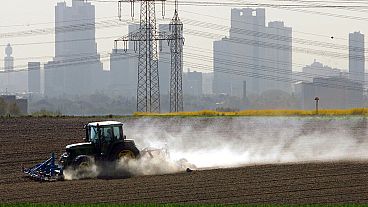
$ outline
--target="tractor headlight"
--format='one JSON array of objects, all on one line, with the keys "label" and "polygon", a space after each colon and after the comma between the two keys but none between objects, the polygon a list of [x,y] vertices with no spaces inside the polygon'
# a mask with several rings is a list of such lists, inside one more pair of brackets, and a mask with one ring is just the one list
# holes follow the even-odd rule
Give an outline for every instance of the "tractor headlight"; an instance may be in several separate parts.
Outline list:
[{"label": "tractor headlight", "polygon": [[66,152],[64,152],[61,156],[59,161],[60,163],[60,164],[64,165],[66,161],[67,161],[69,156],[70,156],[70,153]]},{"label": "tractor headlight", "polygon": [[61,155],[61,158],[68,158],[70,154],[71,153],[65,152]]}]

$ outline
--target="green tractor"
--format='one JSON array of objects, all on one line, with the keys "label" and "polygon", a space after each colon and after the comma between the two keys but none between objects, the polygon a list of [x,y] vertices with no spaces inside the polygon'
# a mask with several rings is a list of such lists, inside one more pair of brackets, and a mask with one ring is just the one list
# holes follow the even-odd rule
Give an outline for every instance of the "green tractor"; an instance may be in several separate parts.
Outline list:
[{"label": "green tractor", "polygon": [[66,146],[66,151],[61,157],[59,162],[65,170],[70,167],[76,169],[89,167],[93,161],[113,162],[122,159],[136,159],[140,156],[140,152],[137,148],[134,141],[126,139],[126,137],[123,132],[123,123],[112,121],[107,121],[105,122],[100,122],[90,123],[85,126],[86,136],[84,139],[84,143],[73,144]]},{"label": "green tractor", "polygon": [[85,132],[86,134],[83,143],[73,144],[66,146],[66,150],[61,156],[58,163],[56,163],[56,157],[54,152],[49,159],[30,168],[23,168],[23,172],[30,178],[41,181],[53,181],[62,180],[65,178],[64,173],[65,170],[71,170],[78,175],[88,174],[91,170],[94,163],[108,169],[112,166],[117,166],[108,164],[121,160],[127,162],[133,159],[138,159],[142,157],[147,157],[148,159],[158,156],[156,157],[168,158],[168,149],[160,149],[146,148],[139,151],[136,146],[134,141],[126,138],[123,129],[123,125],[121,122],[111,121],[106,121],[104,122],[100,122],[90,123],[85,126]]}]

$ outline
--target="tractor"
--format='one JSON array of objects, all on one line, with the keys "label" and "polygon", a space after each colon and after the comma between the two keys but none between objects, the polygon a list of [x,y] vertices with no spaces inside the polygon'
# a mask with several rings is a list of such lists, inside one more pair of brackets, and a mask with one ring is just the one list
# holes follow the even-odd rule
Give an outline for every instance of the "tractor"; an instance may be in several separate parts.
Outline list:
[{"label": "tractor", "polygon": [[123,123],[112,121],[106,121],[104,122],[98,122],[90,123],[85,126],[85,132],[86,134],[83,143],[73,144],[66,146],[66,151],[61,155],[58,165],[55,161],[56,157],[54,153],[52,153],[51,158],[42,163],[38,164],[31,168],[23,169],[24,173],[34,179],[44,181],[51,181],[63,179],[63,170],[68,169],[79,170],[89,168],[93,161],[100,162],[114,162],[123,159],[127,160],[132,159],[138,159],[140,156],[140,152],[137,148],[134,141],[127,139],[123,132]]}]

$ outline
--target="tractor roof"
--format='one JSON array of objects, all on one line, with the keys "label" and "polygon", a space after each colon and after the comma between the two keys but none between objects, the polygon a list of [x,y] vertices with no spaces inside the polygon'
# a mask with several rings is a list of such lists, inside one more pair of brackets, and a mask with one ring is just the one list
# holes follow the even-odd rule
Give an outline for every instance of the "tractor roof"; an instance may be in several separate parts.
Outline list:
[{"label": "tractor roof", "polygon": [[88,126],[97,126],[97,125],[101,126],[105,126],[118,125],[123,125],[123,123],[115,121],[106,121],[102,122],[97,122],[89,123]]}]

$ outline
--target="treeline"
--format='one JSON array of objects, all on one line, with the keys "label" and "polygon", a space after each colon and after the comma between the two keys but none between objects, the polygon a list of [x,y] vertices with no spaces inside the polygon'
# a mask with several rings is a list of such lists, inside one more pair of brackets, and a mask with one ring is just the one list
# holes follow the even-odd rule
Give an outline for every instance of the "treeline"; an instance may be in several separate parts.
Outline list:
[{"label": "treeline", "polygon": [[15,102],[11,103],[7,103],[3,98],[0,98],[0,116],[8,116],[8,115],[12,116],[16,116],[21,115],[21,112],[19,108]]},{"label": "treeline", "polygon": [[94,95],[84,96],[71,96],[67,97],[47,98],[33,98],[29,100],[29,113],[35,116],[58,116],[63,115],[67,116],[71,115],[80,116],[108,115],[112,114],[115,115],[124,115],[131,114],[135,112],[136,104],[135,98],[114,97],[110,97],[103,94],[99,93]]},{"label": "treeline", "polygon": [[[68,115],[79,115],[83,116],[100,115],[128,115],[136,112],[136,97],[113,97],[100,93],[96,94],[87,96],[82,96],[50,98],[34,98],[29,101],[29,112],[33,115],[42,116],[52,113],[53,116]],[[184,96],[184,107],[185,111],[215,110],[219,111],[228,112],[250,109],[298,109],[299,104],[295,96],[293,96],[281,91],[270,91],[258,96],[251,96],[246,99],[224,95],[191,96],[187,95]],[[170,110],[169,95],[161,95],[161,112],[167,112]]]}]

